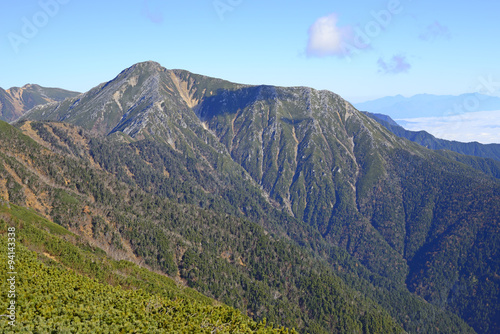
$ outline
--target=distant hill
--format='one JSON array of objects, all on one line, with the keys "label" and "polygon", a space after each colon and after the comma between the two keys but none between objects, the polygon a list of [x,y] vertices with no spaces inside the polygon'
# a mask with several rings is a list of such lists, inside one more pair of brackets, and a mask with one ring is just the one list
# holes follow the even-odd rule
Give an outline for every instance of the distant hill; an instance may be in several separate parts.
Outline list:
[{"label": "distant hill", "polygon": [[371,113],[388,115],[394,119],[444,116],[458,114],[471,111],[483,111],[500,110],[500,98],[476,93],[470,93],[457,96],[447,95],[441,95],[421,94],[406,98],[401,95],[386,97],[370,101],[353,104],[357,109],[367,111]]},{"label": "distant hill", "polygon": [[15,87],[5,90],[0,87],[0,119],[9,122],[15,121],[27,111],[35,106],[49,103],[62,101],[67,98],[79,95],[78,92],[69,91],[58,88],[47,88],[34,84],[28,84],[22,87]]}]

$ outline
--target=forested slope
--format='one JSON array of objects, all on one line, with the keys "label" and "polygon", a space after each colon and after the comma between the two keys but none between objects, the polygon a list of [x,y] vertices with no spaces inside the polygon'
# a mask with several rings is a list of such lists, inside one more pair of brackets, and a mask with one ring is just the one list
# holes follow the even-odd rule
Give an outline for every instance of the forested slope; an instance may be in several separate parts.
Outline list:
[{"label": "forested slope", "polygon": [[[166,273],[205,294],[243,311],[258,320],[265,318],[276,324],[314,333],[355,331],[364,332],[403,332],[399,324],[381,307],[349,286],[331,270],[327,263],[313,256],[311,249],[304,249],[290,240],[275,236],[260,226],[245,219],[204,209],[188,204],[179,204],[120,181],[96,165],[94,161],[54,152],[37,143],[14,128],[4,123],[1,130],[2,164],[2,196],[12,202],[32,207],[96,245],[100,246],[117,259],[128,259]],[[457,320],[447,314],[444,318],[455,329]],[[61,124],[54,126],[71,132],[80,130]],[[42,137],[31,134],[40,141]],[[444,321],[435,317],[434,322]]]},{"label": "forested slope", "polygon": [[[13,259],[7,257],[7,252],[0,252],[0,260],[5,264],[9,262],[17,272],[14,290],[10,286],[8,270],[1,270],[2,291],[15,291],[15,297],[8,299],[15,301],[15,319],[1,319],[0,328],[5,333],[29,332],[86,333],[102,332],[111,333],[133,332],[156,333],[212,333],[216,331],[222,333],[290,333],[287,329],[270,326],[264,322],[256,323],[235,309],[219,304],[189,288],[181,287],[169,278],[150,272],[127,261],[116,261],[106,256],[104,251],[89,244],[80,237],[24,208],[3,202],[0,206],[0,237],[2,249],[6,251],[8,242],[11,247],[14,237]],[[13,321],[14,326],[8,322]]]}]

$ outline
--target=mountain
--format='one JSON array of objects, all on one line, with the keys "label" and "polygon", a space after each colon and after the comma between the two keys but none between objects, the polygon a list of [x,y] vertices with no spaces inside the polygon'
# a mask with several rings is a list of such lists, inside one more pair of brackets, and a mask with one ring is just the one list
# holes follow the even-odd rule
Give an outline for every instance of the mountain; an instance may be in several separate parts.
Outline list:
[{"label": "mountain", "polygon": [[[116,178],[117,185],[95,184],[88,202],[103,204],[102,212],[113,211],[113,224],[104,224],[106,216],[95,219],[95,239],[107,243],[111,252],[125,239],[134,255],[170,275],[178,274],[191,286],[232,306],[245,309],[256,317],[265,316],[286,326],[312,332],[333,332],[356,328],[363,320],[340,324],[336,307],[356,296],[366,297],[366,305],[356,300],[357,308],[386,313],[408,332],[472,332],[457,315],[480,333],[498,332],[498,243],[500,182],[468,166],[397,136],[332,92],[308,88],[241,85],[180,70],[168,70],[153,62],[144,62],[126,69],[114,79],[76,97],[30,110],[16,126],[53,152],[84,161],[107,175],[103,180]],[[76,230],[81,229],[83,208],[74,208],[56,196],[47,202],[45,212],[59,224],[73,224]],[[86,188],[85,182],[100,178],[84,176],[93,169],[84,168],[58,175],[69,168],[61,166],[48,173],[80,190]],[[137,203],[138,207],[126,209],[122,203]],[[92,231],[92,218],[87,218],[87,229]],[[158,250],[157,241],[161,241],[163,251]]]},{"label": "mountain", "polygon": [[469,93],[456,96],[450,95],[441,95],[421,94],[406,98],[400,95],[373,100],[354,104],[357,109],[376,114],[383,114],[388,115],[394,119],[444,116],[461,114],[468,111],[489,111],[500,110],[500,97],[492,96],[476,93]]},{"label": "mountain", "polygon": [[20,88],[15,87],[5,90],[0,87],[0,119],[9,122],[15,121],[27,111],[32,108],[38,105],[61,101],[69,97],[77,96],[79,93],[56,88],[47,88],[32,84],[28,84]]},{"label": "mountain", "polygon": [[[433,150],[445,150],[460,153],[456,155],[450,152],[439,152],[440,154],[445,155],[452,159],[466,164],[496,178],[500,178],[500,144],[481,144],[476,142],[466,143],[439,139],[430,134],[425,131],[409,131],[400,126],[393,120],[389,116],[381,114],[374,114],[367,112],[362,112],[365,114],[380,123],[397,136],[407,139]],[[464,155],[486,158],[486,159],[476,159]]]}]

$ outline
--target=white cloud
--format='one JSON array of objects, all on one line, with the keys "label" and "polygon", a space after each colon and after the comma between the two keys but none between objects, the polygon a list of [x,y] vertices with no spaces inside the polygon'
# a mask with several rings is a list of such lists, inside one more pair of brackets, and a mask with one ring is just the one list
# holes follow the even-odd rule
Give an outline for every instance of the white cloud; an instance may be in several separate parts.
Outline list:
[{"label": "white cloud", "polygon": [[333,13],[327,16],[321,17],[314,22],[310,27],[308,32],[309,36],[306,52],[308,56],[318,57],[333,56],[346,56],[346,51],[343,43],[347,36],[349,28],[341,28],[337,26],[337,15]]},{"label": "white cloud", "polygon": [[425,130],[438,138],[463,142],[468,142],[475,141],[486,144],[491,143],[500,143],[500,111],[480,111],[478,112],[472,112],[455,115],[439,117],[412,118],[396,120],[407,129],[413,131]]}]

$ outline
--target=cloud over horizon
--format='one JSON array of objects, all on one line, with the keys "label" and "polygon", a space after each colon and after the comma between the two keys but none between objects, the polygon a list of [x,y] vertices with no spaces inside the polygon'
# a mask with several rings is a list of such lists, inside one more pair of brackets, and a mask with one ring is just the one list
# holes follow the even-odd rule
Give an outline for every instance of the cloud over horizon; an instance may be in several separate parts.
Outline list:
[{"label": "cloud over horizon", "polygon": [[442,38],[447,40],[451,39],[451,34],[448,28],[437,21],[434,21],[434,22],[426,27],[425,31],[420,34],[419,37],[421,40],[428,41],[433,41],[439,38]]},{"label": "cloud over horizon", "polygon": [[310,27],[308,32],[309,36],[306,51],[307,56],[314,57],[339,56],[339,57],[348,56],[348,52],[344,46],[347,39],[349,39],[350,31],[350,27],[337,27],[337,14],[333,13],[326,16],[318,18]]},{"label": "cloud over horizon", "polygon": [[495,143],[500,144],[500,119],[498,116],[500,111],[483,111],[463,113],[464,114],[437,117],[408,118],[395,120],[406,129],[413,131],[425,130],[438,138],[463,142],[469,142],[476,141],[484,144]]},{"label": "cloud over horizon", "polygon": [[379,58],[377,62],[379,68],[378,72],[386,74],[396,74],[408,72],[411,66],[404,55],[394,55],[389,61],[385,61],[383,58]]}]

